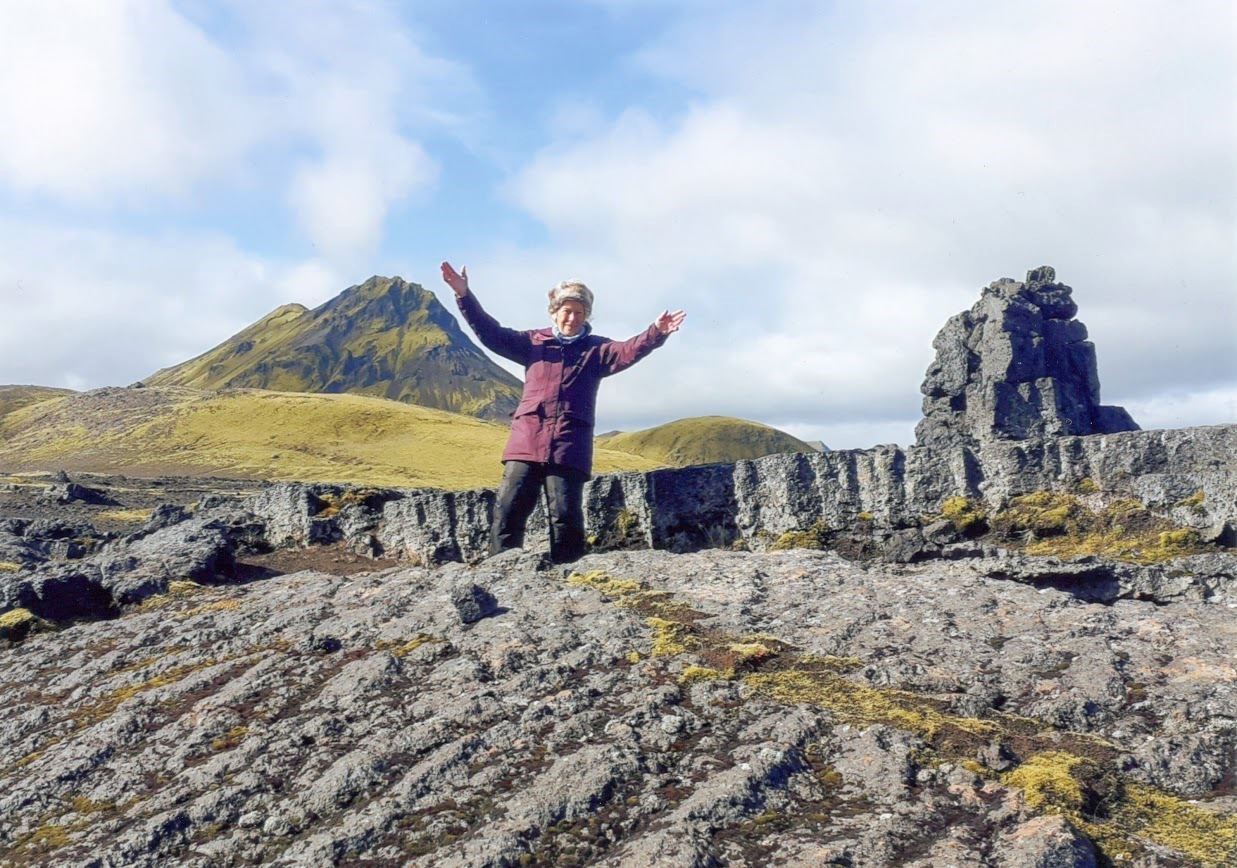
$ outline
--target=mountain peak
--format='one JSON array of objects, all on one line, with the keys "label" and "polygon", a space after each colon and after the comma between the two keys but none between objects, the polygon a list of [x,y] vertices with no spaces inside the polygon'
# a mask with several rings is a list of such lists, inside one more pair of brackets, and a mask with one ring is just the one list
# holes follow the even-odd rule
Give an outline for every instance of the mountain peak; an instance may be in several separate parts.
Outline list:
[{"label": "mountain peak", "polygon": [[488,359],[462,331],[434,294],[402,278],[375,275],[311,310],[299,304],[283,305],[203,355],[157,373],[145,381],[152,386],[178,385],[204,389],[245,387],[297,392],[346,392],[370,395],[503,421],[518,402],[520,382]]}]

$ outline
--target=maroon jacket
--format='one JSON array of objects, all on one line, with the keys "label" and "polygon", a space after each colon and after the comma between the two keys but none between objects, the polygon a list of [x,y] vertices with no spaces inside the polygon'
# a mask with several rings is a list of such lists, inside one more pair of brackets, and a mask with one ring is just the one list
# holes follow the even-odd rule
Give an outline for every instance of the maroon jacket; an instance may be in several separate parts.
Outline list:
[{"label": "maroon jacket", "polygon": [[495,353],[525,366],[525,381],[522,397],[513,415],[512,430],[501,460],[553,463],[591,473],[596,397],[601,379],[628,368],[665,342],[666,337],[653,325],[635,337],[621,342],[590,334],[568,344],[559,343],[551,328],[520,332],[502,326],[480,306],[473,292],[457,298],[459,309],[483,345]]}]

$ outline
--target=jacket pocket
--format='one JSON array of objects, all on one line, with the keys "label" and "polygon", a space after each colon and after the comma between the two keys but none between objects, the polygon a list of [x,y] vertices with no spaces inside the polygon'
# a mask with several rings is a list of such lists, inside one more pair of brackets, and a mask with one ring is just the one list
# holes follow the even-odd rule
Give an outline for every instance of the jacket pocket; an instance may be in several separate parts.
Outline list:
[{"label": "jacket pocket", "polygon": [[541,403],[539,397],[532,397],[523,399],[512,414],[513,418],[517,418],[541,413]]}]

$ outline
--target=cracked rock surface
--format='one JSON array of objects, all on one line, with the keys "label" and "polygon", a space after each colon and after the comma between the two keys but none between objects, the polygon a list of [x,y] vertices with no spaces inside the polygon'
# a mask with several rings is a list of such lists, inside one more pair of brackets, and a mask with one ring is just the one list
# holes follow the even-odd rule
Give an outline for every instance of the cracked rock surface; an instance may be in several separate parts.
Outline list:
[{"label": "cracked rock surface", "polygon": [[[859,565],[828,552],[631,551],[591,555],[572,568],[548,569],[536,554],[430,568],[403,565],[347,576],[312,569],[224,587],[181,584],[109,619],[36,634],[0,653],[0,686],[8,704],[0,729],[0,863],[74,865],[364,864],[377,865],[1086,865],[1124,857],[1143,865],[1230,864],[1237,853],[1234,555],[1210,555],[1207,593],[1090,603],[1065,590],[999,577],[988,559]],[[461,588],[496,602],[471,624],[456,610]]]}]

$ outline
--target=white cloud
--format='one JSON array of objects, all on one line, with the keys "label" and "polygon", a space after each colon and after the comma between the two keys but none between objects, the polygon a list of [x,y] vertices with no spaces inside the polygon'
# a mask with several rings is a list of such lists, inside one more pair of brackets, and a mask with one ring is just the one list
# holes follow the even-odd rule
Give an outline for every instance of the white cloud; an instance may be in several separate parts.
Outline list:
[{"label": "white cloud", "polygon": [[110,3],[0,3],[0,129],[0,179],[18,190],[48,193],[67,200],[97,203],[109,197],[138,198],[152,193],[181,194],[200,181],[226,168],[262,137],[262,102],[247,93],[242,66],[166,4],[119,1]]},{"label": "white cloud", "polygon": [[315,281],[332,280],[336,293],[342,284],[319,263],[275,264],[241,249],[227,237],[170,233],[149,237],[0,218],[0,305],[6,313],[0,320],[0,383],[29,383],[76,388],[127,384],[205,351],[281,304],[296,300],[311,305],[321,301]]},{"label": "white cloud", "polygon": [[294,175],[289,196],[301,224],[320,250],[328,256],[336,258],[371,249],[379,239],[389,209],[435,175],[432,162],[417,145],[394,137],[378,146],[359,151],[352,149],[337,152],[315,163],[303,166]]},{"label": "white cloud", "polygon": [[[844,436],[879,435],[919,414],[918,386],[931,355],[930,341],[948,316],[974,303],[983,284],[1047,263],[1070,285],[1096,341],[1106,398],[1206,390],[1237,377],[1237,267],[1233,242],[1237,216],[1237,83],[1231,8],[1223,3],[1193,5],[1189,16],[1161,4],[775,4],[693,16],[635,59],[641,66],[699,94],[678,118],[665,119],[633,105],[595,133],[575,131],[548,146],[511,182],[508,195],[548,227],[552,241],[540,248],[486,254],[495,287],[535,286],[570,272],[598,289],[598,327],[616,337],[632,333],[663,307],[687,306],[689,322],[666,350],[604,387],[601,427],[628,427],[713,411],[770,420],[777,415]],[[531,290],[518,298],[481,296],[507,321],[537,320]],[[1158,424],[1195,422],[1195,416],[1165,414]]]},{"label": "white cloud", "polygon": [[462,116],[445,106],[467,102],[476,93],[465,68],[426,54],[388,6],[354,3],[301,3],[294,10],[273,4],[226,4],[191,10],[222,18],[230,30],[227,43],[164,0],[120,0],[110,3],[0,3],[0,81],[0,183],[25,195],[102,209],[117,204],[147,208],[215,192],[219,188],[283,184],[298,221],[321,254],[343,261],[373,252],[390,210],[434,181],[436,167],[417,139],[417,131],[460,124]]},{"label": "white cloud", "polygon": [[1237,424],[1237,386],[1223,386],[1215,389],[1197,392],[1166,391],[1148,399],[1132,399],[1125,402],[1126,407],[1144,429],[1197,425]]}]

